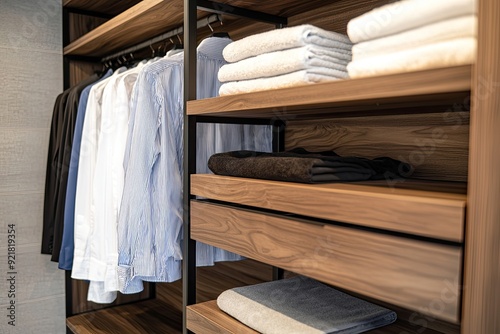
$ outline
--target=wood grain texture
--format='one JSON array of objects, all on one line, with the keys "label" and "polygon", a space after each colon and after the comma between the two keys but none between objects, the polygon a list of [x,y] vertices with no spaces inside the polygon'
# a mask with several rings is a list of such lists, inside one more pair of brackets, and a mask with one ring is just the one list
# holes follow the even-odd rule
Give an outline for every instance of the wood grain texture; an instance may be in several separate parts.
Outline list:
[{"label": "wood grain texture", "polygon": [[108,20],[108,19],[72,13],[70,13],[69,16],[70,23],[69,24],[69,41],[73,41],[79,38],[94,29]]},{"label": "wood grain texture", "polygon": [[205,174],[197,174],[191,176],[191,194],[217,200],[318,218],[357,224],[365,226],[455,241],[462,241],[466,196],[452,193],[383,187],[388,184],[383,180],[378,187],[350,183],[306,184],[220,176]]},{"label": "wood grain texture", "polygon": [[243,117],[255,117],[275,119],[292,119],[299,114],[306,116],[324,116],[332,113],[333,107],[339,112],[348,112],[354,110],[363,110],[362,106],[373,109],[386,108],[395,103],[412,102],[438,100],[443,98],[440,94],[464,92],[470,90],[471,66],[454,67],[368,78],[353,79],[274,90],[271,95],[268,91],[225,96],[201,100],[189,101],[187,111],[188,115],[201,115]]},{"label": "wood grain texture", "polygon": [[187,328],[193,332],[207,334],[213,333],[230,334],[242,333],[255,334],[260,333],[253,330],[229,315],[219,309],[215,300],[190,306],[187,307]]},{"label": "wood grain texture", "polygon": [[287,150],[299,147],[305,148],[311,151],[333,151],[342,156],[356,156],[370,158],[386,156],[409,163],[415,168],[411,178],[467,182],[468,164],[469,112],[453,112],[452,106],[444,113],[366,117],[328,119],[312,122],[291,121],[287,123],[285,135],[285,146]]},{"label": "wood grain texture", "polygon": [[144,289],[142,292],[135,294],[124,294],[118,293],[116,300],[112,303],[106,304],[100,304],[92,302],[87,301],[88,289],[89,285],[88,281],[86,281],[71,279],[72,289],[71,295],[72,299],[72,310],[73,314],[77,314],[90,311],[98,310],[112,306],[149,299],[150,297],[150,283],[144,283]]},{"label": "wood grain texture", "polygon": [[74,8],[91,11],[108,14],[116,15],[126,10],[140,2],[142,0],[78,0],[63,0],[63,6],[69,8]]},{"label": "wood grain texture", "polygon": [[[188,328],[195,333],[204,334],[213,334],[217,333],[230,334],[252,334],[257,332],[241,323],[218,308],[217,302],[214,300],[190,306],[187,308]],[[401,333],[413,334],[422,333],[421,328],[416,328],[407,323],[398,320],[396,323],[366,332],[370,334],[403,334]],[[425,334],[431,334],[441,333],[425,327]]]},{"label": "wood grain texture", "polygon": [[438,318],[453,322],[458,322],[459,289],[452,284],[461,278],[461,248],[441,245],[330,225],[319,225],[223,206],[191,201],[191,238],[282,268],[311,277],[330,284],[411,309]]},{"label": "wood grain texture", "polygon": [[498,60],[500,56],[500,47],[497,36],[500,32],[500,2],[493,0],[480,0],[479,4],[478,19],[479,25],[477,66],[474,74],[471,119],[471,128],[468,213],[467,217],[464,284],[463,325],[463,334],[486,333],[498,333],[500,329],[500,288],[499,284],[500,278],[500,223],[500,157],[499,153],[500,137],[500,67]]},{"label": "wood grain texture", "polygon": [[83,80],[89,77],[97,71],[102,71],[103,67],[100,63],[96,63],[76,61],[72,60],[69,64],[70,82],[70,86],[73,86],[79,83]]},{"label": "wood grain texture", "polygon": [[72,332],[76,334],[117,334],[121,333],[134,334],[166,334],[180,333],[182,325],[182,316],[178,313],[170,312],[169,306],[160,300],[156,299],[121,306],[108,308],[95,312],[86,313],[67,318],[66,323]]},{"label": "wood grain texture", "polygon": [[183,4],[182,0],[163,1],[164,0],[144,0],[98,27],[70,44],[64,48],[64,55],[82,55],[103,56],[124,47],[136,44],[147,39],[182,25],[183,15]]}]

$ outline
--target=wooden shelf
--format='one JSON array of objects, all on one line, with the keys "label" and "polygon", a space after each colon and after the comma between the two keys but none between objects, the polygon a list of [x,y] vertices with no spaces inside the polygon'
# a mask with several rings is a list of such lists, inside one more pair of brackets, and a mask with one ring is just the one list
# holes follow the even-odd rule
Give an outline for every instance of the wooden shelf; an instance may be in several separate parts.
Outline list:
[{"label": "wooden shelf", "polygon": [[64,0],[62,5],[66,8],[74,8],[89,11],[112,15],[116,15],[124,11],[140,2],[142,0],[111,0],[113,1],[105,0]]},{"label": "wooden shelf", "polygon": [[84,313],[67,318],[66,323],[68,328],[75,334],[103,334],[116,333],[139,334],[150,333],[154,334],[169,333],[180,333],[180,328],[182,328],[182,311],[176,311],[171,305],[157,299],[117,306],[96,311]]},{"label": "wooden shelf", "polygon": [[[187,328],[195,333],[206,334],[214,333],[225,334],[233,334],[237,333],[242,334],[249,334],[258,333],[235,319],[219,309],[215,300],[198,304],[187,307]],[[394,324],[386,326],[366,332],[372,334],[390,334],[411,333],[418,333],[418,328],[400,320],[397,320]],[[438,332],[430,329],[426,329],[426,333],[433,334]]]},{"label": "wooden shelf", "polygon": [[[64,55],[86,55],[96,57],[100,57],[110,53],[141,42],[175,28],[182,26],[183,22],[183,0],[146,0],[140,1],[128,0],[127,5],[137,4],[125,11],[76,40],[72,42],[64,48]],[[324,0],[314,0],[305,4],[299,0],[283,0],[275,2],[268,2],[264,4],[257,0],[247,1],[227,1],[220,2],[251,9],[259,8],[258,10],[269,14],[289,16],[298,14],[314,5],[320,6],[329,3]],[[103,7],[101,1],[95,5],[91,1],[83,0],[65,0],[64,6],[75,7],[90,10],[98,10]],[[110,11],[117,12],[124,9],[126,5],[112,4],[117,8]],[[198,19],[207,16],[208,12],[198,11]],[[230,15],[227,20],[235,22]]]},{"label": "wooden shelf", "polygon": [[[191,176],[191,194],[211,199],[312,217],[356,224],[371,227],[459,242],[463,241],[463,225],[465,217],[466,194],[455,193],[463,188],[455,183],[406,180],[401,182],[403,189],[390,187],[386,181],[369,182],[370,185],[355,183],[305,184],[223,176],[204,174],[196,174]],[[404,188],[411,188],[413,184],[417,190]]]},{"label": "wooden shelf", "polygon": [[138,43],[169,30],[181,26],[183,21],[183,0],[144,0],[76,40],[64,48],[64,55],[91,55],[95,57],[102,56],[109,53]]},{"label": "wooden shelf", "polygon": [[469,93],[471,85],[471,66],[469,65],[376,77],[344,80],[276,90],[234,95],[198,100],[188,101],[187,114],[193,115],[258,118],[281,119],[294,119],[298,117],[320,117],[337,112],[342,113],[364,110],[389,109],[410,104],[414,107],[420,105],[428,105],[437,101],[453,101],[457,99],[462,101]]}]

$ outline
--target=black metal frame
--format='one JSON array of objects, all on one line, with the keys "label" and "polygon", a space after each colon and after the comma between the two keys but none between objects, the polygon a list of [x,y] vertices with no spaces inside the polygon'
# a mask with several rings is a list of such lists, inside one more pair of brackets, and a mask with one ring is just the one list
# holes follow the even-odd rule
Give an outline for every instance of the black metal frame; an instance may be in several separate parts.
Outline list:
[{"label": "black metal frame", "polygon": [[[284,132],[286,123],[281,120],[269,119],[221,117],[207,116],[193,116],[187,115],[187,102],[196,99],[196,79],[197,68],[196,39],[197,35],[195,23],[197,18],[197,10],[203,10],[214,13],[248,18],[259,21],[273,24],[278,28],[282,28],[287,25],[287,18],[268,14],[206,0],[184,0],[184,106],[184,174],[183,187],[184,191],[183,208],[183,311],[183,333],[190,333],[187,328],[186,307],[196,303],[196,242],[190,238],[190,201],[195,198],[190,193],[191,175],[196,173],[196,126],[198,122],[246,124],[273,125],[273,151],[284,151]],[[273,268],[273,278],[278,279],[283,277],[283,269]]]}]

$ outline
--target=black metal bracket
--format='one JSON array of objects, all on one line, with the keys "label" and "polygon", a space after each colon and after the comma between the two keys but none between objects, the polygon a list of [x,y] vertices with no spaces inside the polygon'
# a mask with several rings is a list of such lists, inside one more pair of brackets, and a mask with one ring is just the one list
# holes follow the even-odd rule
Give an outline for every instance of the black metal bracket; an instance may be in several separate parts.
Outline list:
[{"label": "black metal bracket", "polygon": [[277,16],[252,10],[233,6],[228,4],[225,4],[207,0],[198,0],[196,1],[198,9],[203,10],[209,12],[220,14],[226,14],[239,17],[246,18],[254,20],[273,24],[282,26],[284,25],[286,26],[288,21],[286,17]]}]

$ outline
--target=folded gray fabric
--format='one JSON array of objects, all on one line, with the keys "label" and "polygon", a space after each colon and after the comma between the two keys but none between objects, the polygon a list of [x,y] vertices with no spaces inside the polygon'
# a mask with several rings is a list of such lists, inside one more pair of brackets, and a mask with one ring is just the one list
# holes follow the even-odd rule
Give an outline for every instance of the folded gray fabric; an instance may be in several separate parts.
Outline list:
[{"label": "folded gray fabric", "polygon": [[299,276],[297,277],[232,289],[225,291],[218,297],[217,302],[219,308],[246,325],[264,334],[285,334],[342,333],[361,333],[393,323],[397,317],[395,312],[385,308],[349,295],[309,278]]},{"label": "folded gray fabric", "polygon": [[222,175],[264,179],[308,183],[344,181],[358,181],[384,179],[389,175],[392,179],[405,174],[412,170],[409,165],[390,158],[384,157],[371,160],[357,157],[343,157],[336,155],[333,151],[316,153],[312,153],[300,148],[291,151],[272,153],[249,151],[237,151],[215,154],[211,156],[208,162],[209,169],[216,174]]}]

